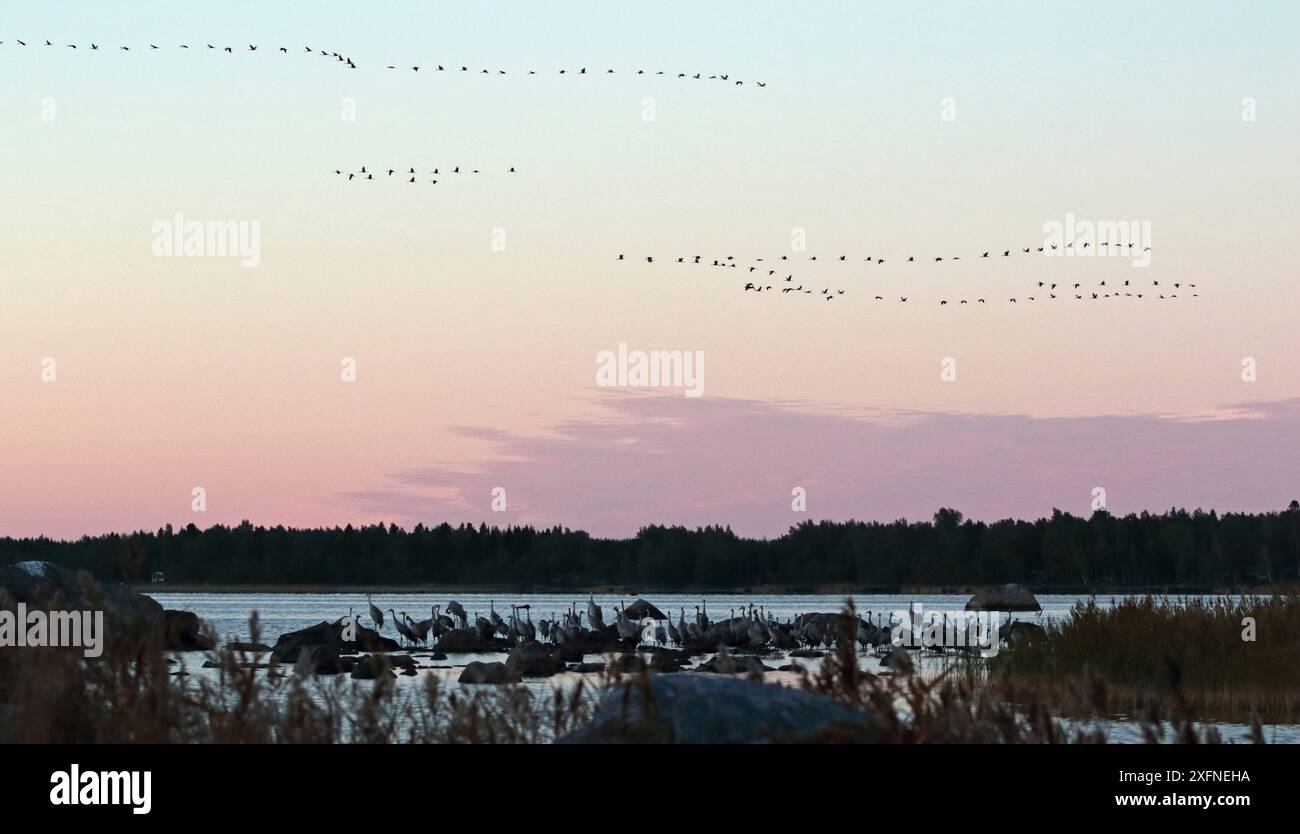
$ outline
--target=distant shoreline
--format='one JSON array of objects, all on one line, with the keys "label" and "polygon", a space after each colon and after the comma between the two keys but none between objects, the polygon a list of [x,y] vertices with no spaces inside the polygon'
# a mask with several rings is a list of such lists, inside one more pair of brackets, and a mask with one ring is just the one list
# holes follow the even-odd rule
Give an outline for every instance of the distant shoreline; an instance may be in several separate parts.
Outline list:
[{"label": "distant shoreline", "polygon": [[[599,585],[579,587],[509,587],[497,585],[363,584],[356,585],[248,583],[244,584],[222,583],[134,583],[129,587],[142,593],[299,594],[431,594],[453,593],[476,594],[524,594],[584,595],[590,592],[605,595],[641,596],[668,595],[833,595],[854,596],[877,595],[967,595],[998,585],[855,587],[835,585],[825,586],[759,586],[728,588],[634,588],[623,586]],[[1273,584],[1219,588],[1195,586],[1112,586],[1091,588],[1060,586],[1029,586],[1038,595],[1106,596],[1110,595],[1207,596],[1273,595],[1296,590],[1295,586]]]}]

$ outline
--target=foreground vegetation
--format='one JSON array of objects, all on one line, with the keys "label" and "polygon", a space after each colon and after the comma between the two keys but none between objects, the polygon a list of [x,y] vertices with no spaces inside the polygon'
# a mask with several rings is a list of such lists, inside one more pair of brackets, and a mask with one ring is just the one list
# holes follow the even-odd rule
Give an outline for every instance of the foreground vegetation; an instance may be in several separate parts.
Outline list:
[{"label": "foreground vegetation", "polygon": [[[616,664],[590,684],[537,689],[511,685],[458,689],[429,674],[417,685],[403,686],[383,672],[372,683],[309,675],[309,670],[254,664],[255,656],[225,649],[204,656],[220,665],[214,676],[184,676],[155,641],[111,642],[102,658],[87,661],[78,650],[0,649],[0,743],[539,743],[555,740],[583,726],[595,713],[603,695],[619,685],[649,691],[647,670],[619,675]],[[1085,721],[1069,728],[1054,716],[1066,701],[1059,692],[1042,699],[1035,687],[1019,687],[1010,679],[993,680],[971,665],[958,664],[928,681],[901,668],[891,677],[862,672],[853,639],[853,618],[845,617],[843,637],[814,673],[801,673],[799,685],[860,710],[871,719],[867,726],[836,724],[813,735],[780,739],[801,742],[947,743],[1106,743],[1104,727]],[[1214,729],[1197,731],[1185,710],[1165,711],[1152,701],[1142,711],[1148,741],[1218,742]],[[1072,709],[1102,715],[1111,695],[1098,683]],[[1050,661],[1037,654],[1022,662],[1046,671]],[[628,741],[665,740],[629,729]],[[255,614],[248,630],[256,642],[259,629]],[[1255,723],[1255,740],[1263,738]]]},{"label": "foreground vegetation", "polygon": [[745,539],[724,528],[646,527],[631,539],[596,539],[581,530],[418,525],[412,530],[381,524],[359,528],[301,529],[219,526],[89,537],[74,541],[0,538],[0,564],[36,558],[87,571],[100,580],[147,581],[153,571],[162,571],[170,582],[199,584],[402,585],[428,584],[510,588],[582,588],[613,585],[656,589],[848,586],[873,587],[977,585],[1016,582],[1072,588],[1166,586],[1211,588],[1295,582],[1300,578],[1300,504],[1293,501],[1287,510],[1275,513],[1241,514],[1175,510],[1159,515],[1112,516],[1102,510],[1085,519],[1057,511],[1048,519],[987,523],[964,520],[958,511],[943,509],[928,522],[804,522],[774,540]]},{"label": "foreground vegetation", "polygon": [[1077,605],[1066,620],[1048,628],[1045,639],[1001,654],[990,664],[994,680],[1014,683],[1022,695],[1066,713],[1144,715],[1151,710],[1204,720],[1282,723],[1300,722],[1300,595],[1211,600],[1127,599],[1105,609],[1091,601]]}]

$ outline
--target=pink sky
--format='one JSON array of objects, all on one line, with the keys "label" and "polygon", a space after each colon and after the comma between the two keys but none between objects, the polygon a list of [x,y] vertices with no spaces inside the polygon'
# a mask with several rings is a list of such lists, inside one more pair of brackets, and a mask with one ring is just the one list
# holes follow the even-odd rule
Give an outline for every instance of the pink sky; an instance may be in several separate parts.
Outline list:
[{"label": "pink sky", "polygon": [[[730,524],[741,533],[777,534],[802,518],[928,518],[942,504],[984,518],[1088,511],[1093,487],[1105,487],[1111,509],[1278,509],[1299,493],[1300,284],[1290,243],[1300,222],[1295,7],[1259,10],[1228,25],[1216,9],[1108,2],[1092,16],[1124,24],[1064,26],[1057,10],[993,4],[965,9],[847,2],[786,3],[516,4],[507,12],[474,3],[324,4],[305,19],[297,5],[237,2],[221,16],[190,0],[84,5],[73,18],[36,3],[5,12],[5,29],[72,43],[331,43],[362,60],[356,72],[271,49],[217,56],[198,50],[0,49],[0,107],[7,115],[0,147],[0,535],[78,535],[193,523],[324,525],[380,521],[557,522],[619,536],[647,523]],[[701,399],[596,388],[594,356],[625,341],[635,349],[703,351],[707,373]],[[1024,255],[1070,214],[1084,221],[1149,223],[1153,261],[1140,269],[1123,258]],[[156,257],[152,227],[180,213],[190,220],[260,223],[258,266],[219,257]],[[789,273],[814,289],[844,288],[837,300],[744,292],[749,272],[676,265],[676,256],[792,258]],[[335,170],[483,169],[442,183],[350,182]],[[767,87],[635,73],[632,68],[690,68],[770,81]],[[429,61],[510,68],[509,76],[388,70]],[[807,516],[790,512],[793,487],[808,489]],[[491,487],[506,489],[508,512],[489,511]],[[356,382],[339,378],[343,357],[356,358]],[[1146,297],[1089,298],[1124,286]],[[957,361],[956,382],[940,379],[944,358]],[[193,489],[206,489],[207,510],[191,511]],[[1039,282],[1058,282],[1062,297],[1048,302]],[[557,74],[584,64],[619,73]],[[45,359],[57,361],[57,381],[42,378]]]},{"label": "pink sky", "polygon": [[[495,459],[471,474],[449,467],[413,467],[393,472],[387,485],[346,495],[352,513],[410,524],[437,520],[579,525],[599,535],[626,535],[648,522],[685,525],[728,524],[742,534],[775,536],[802,519],[926,519],[940,506],[955,507],[974,518],[1039,517],[1057,509],[1088,515],[1094,487],[1104,487],[1111,512],[1162,511],[1172,506],[1252,511],[1278,510],[1300,494],[1300,399],[1238,406],[1212,415],[1043,418],[948,413],[881,412],[850,415],[742,400],[614,393],[600,398],[606,419],[575,419],[559,424],[554,437],[536,438],[464,427],[457,432],[492,445]],[[494,486],[506,488],[507,512],[486,511]],[[791,489],[806,488],[808,513],[791,511]]]}]

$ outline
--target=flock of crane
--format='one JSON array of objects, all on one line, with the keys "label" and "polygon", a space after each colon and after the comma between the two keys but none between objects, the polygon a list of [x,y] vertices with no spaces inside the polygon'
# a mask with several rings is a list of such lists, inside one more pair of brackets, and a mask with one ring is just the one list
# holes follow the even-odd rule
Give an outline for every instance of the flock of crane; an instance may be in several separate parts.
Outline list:
[{"label": "flock of crane", "polygon": [[[398,168],[370,170],[364,164],[358,171],[345,171],[341,169],[335,169],[333,173],[338,176],[346,176],[348,181],[359,180],[363,181],[376,179],[376,174],[380,175],[380,179],[392,179],[397,174],[396,181],[405,181],[411,184],[416,183],[418,177],[422,176],[424,172],[417,172],[414,166],[409,166],[405,172]],[[444,166],[435,167],[427,173],[435,177],[462,174],[462,168],[459,164],[448,168]],[[463,173],[472,174],[482,173],[480,169],[466,167]],[[513,174],[517,172],[515,166],[510,166],[506,173]],[[437,184],[439,179],[430,179],[431,184]]]},{"label": "flock of crane", "polygon": [[[214,44],[205,41],[195,43],[192,50],[211,51],[218,54],[255,53],[261,52],[324,57],[345,68],[355,71],[360,66],[353,58],[340,52],[304,46],[301,52],[287,46],[269,47],[263,51],[257,43],[235,46]],[[428,73],[468,74],[497,77],[514,75],[537,76],[539,71],[531,69],[514,72],[499,68],[473,70],[468,65],[428,63],[412,65],[385,64],[386,70],[418,73],[423,69]],[[745,86],[746,80],[733,77],[732,73],[676,72],[642,69],[623,73],[628,75],[670,77],[686,80],[712,80],[734,87]],[[150,52],[171,48],[191,51],[191,44],[178,44],[173,48],[151,43],[136,46],[122,45],[102,47],[103,52]],[[586,77],[610,76],[620,74],[618,70],[610,68],[588,72],[588,67],[560,68],[554,71],[555,75]],[[93,42],[82,44],[59,44],[43,38],[43,42],[32,40],[30,45],[96,52],[101,51],[101,45]],[[13,45],[20,48],[28,48],[29,41],[14,38]],[[764,88],[768,83],[761,81],[751,81],[752,86]],[[0,39],[0,47],[9,42]]]},{"label": "flock of crane", "polygon": [[[511,605],[509,618],[502,617],[492,602],[486,615],[469,612],[457,601],[431,606],[429,618],[417,621],[404,611],[382,610],[367,597],[368,617],[380,634],[389,621],[401,639],[412,646],[434,641],[451,631],[471,632],[482,644],[501,638],[511,645],[535,641],[560,645],[580,641],[584,636],[600,632],[635,645],[646,644],[682,647],[706,644],[789,649],[831,647],[839,638],[840,621],[836,615],[803,615],[781,622],[759,605],[730,609],[727,620],[711,620],[704,600],[690,620],[680,606],[677,621],[630,618],[622,605],[616,607],[614,621],[607,625],[602,608],[590,594],[584,611],[575,601],[568,610],[533,624],[530,605]],[[889,645],[893,618],[867,611],[865,619],[857,618],[854,630],[855,641],[862,646],[878,648]]]},{"label": "flock of crane", "polygon": [[[709,259],[700,255],[683,256],[657,261],[654,255],[644,256],[644,263],[669,262],[686,265],[698,265],[721,269],[743,269],[746,276],[755,279],[747,281],[742,288],[744,292],[811,295],[829,302],[847,293],[844,288],[823,287],[820,291],[800,280],[796,285],[795,275],[788,271],[791,255],[783,255],[769,260],[759,256],[747,263],[730,256]],[[1080,282],[1070,287],[1061,286],[1061,292],[1057,294],[1058,282],[1037,281],[1037,287],[1044,292],[1007,297],[1006,303],[1048,301],[1072,298],[1076,301],[1128,298],[1137,299],[1172,300],[1197,288],[1196,283],[1170,282],[1164,289],[1158,280],[1151,281],[1149,288],[1144,282],[1142,291],[1129,280],[1108,286],[1105,279],[1086,289]],[[968,262],[1012,257],[1016,249],[987,250],[967,258]],[[976,295],[971,298],[937,299],[938,306],[976,304],[988,304],[989,298]],[[1151,251],[1150,245],[1140,248],[1134,243],[1115,243],[1113,251],[1137,257]],[[1054,251],[1064,252],[1059,244],[1045,243],[1042,247],[1018,247],[1019,254],[1050,254]],[[840,264],[859,263],[858,258],[842,254],[824,259],[825,263]],[[952,263],[962,260],[961,256],[935,256],[931,258],[922,257],[919,262]],[[891,259],[869,255],[860,260],[870,266],[885,266]],[[1111,253],[1112,243],[1103,240],[1097,247],[1098,252]],[[800,262],[818,262],[818,255],[796,256]],[[892,259],[894,263],[918,263],[917,256],[908,256],[906,260]],[[908,303],[911,296],[899,294],[897,303]],[[873,296],[876,302],[889,301],[883,294]],[[1079,249],[1091,249],[1091,242],[1084,242]],[[627,261],[625,254],[618,254],[616,261]],[[1067,250],[1075,248],[1072,242],[1063,246]],[[1190,297],[1200,297],[1198,292],[1190,292]]]}]

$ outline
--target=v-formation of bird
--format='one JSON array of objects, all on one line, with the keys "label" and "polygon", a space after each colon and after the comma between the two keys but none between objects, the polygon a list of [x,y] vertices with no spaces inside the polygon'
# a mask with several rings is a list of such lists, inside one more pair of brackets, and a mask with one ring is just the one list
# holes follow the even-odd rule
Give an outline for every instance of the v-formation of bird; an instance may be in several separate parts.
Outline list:
[{"label": "v-formation of bird", "polygon": [[[425,63],[412,65],[385,64],[386,70],[433,73],[460,73],[495,76],[521,75],[534,76],[539,74],[536,69],[521,70],[513,73],[504,69],[471,69],[469,65]],[[733,77],[731,73],[676,72],[638,69],[625,71],[628,75],[673,77],[680,79],[717,81],[732,86],[746,86],[746,80]],[[358,69],[358,65],[352,58],[335,51],[330,51],[304,46],[301,53],[295,48],[281,46],[265,50],[283,54],[296,53],[331,58],[350,69]],[[620,73],[615,68],[593,69],[589,72],[587,66],[574,69],[562,68],[553,71],[558,75],[586,77],[615,75]],[[224,46],[203,42],[192,45],[195,50],[211,50],[232,55],[236,51],[250,53],[260,52],[259,45],[249,43],[246,47]],[[65,48],[76,49],[84,47],[89,51],[101,51],[100,44],[92,42],[86,44],[63,44]],[[134,47],[136,51],[160,50],[164,48],[152,43]],[[114,51],[131,52],[132,46],[118,45]],[[12,42],[19,47],[28,47],[28,41],[16,39]],[[764,88],[768,83],[761,81],[750,81],[751,86]],[[191,44],[177,44],[174,49],[191,50]],[[59,46],[47,39],[42,44],[47,47]],[[0,39],[0,47],[9,42]]]},{"label": "v-formation of bird", "polygon": [[[348,181],[389,180],[413,184],[426,174],[431,175],[430,183],[437,184],[440,177],[465,173],[470,175],[482,173],[480,169],[465,167],[458,165],[451,167],[438,166],[427,172],[418,172],[414,166],[408,166],[404,168],[386,168],[370,169],[364,165],[357,171],[346,171],[336,168],[333,173],[337,176],[346,176]],[[506,172],[510,174],[516,173],[516,167],[510,166]]]},{"label": "v-formation of bird", "polygon": [[[744,269],[748,279],[742,288],[744,292],[812,295],[831,301],[847,292],[841,288],[823,287],[820,292],[801,281],[797,282],[793,273],[780,276],[792,258],[787,254],[773,259],[755,258],[747,264],[731,256],[709,259],[699,255],[656,261],[655,256],[644,256],[645,263],[668,262],[690,265],[700,265],[724,269]],[[1058,292],[1058,284],[1039,280],[1036,286],[1044,291],[1033,295],[1006,298],[1006,303],[1034,302],[1040,300],[1066,299],[1072,294],[1075,301],[1127,298],[1165,300],[1177,299],[1179,294],[1166,288],[1141,291],[1129,279],[1108,286],[1104,279],[1093,288],[1084,289],[1080,282]],[[1198,288],[1195,283],[1171,282],[1172,290],[1192,290]],[[850,261],[847,254],[824,259],[828,263],[857,263],[857,259]],[[874,266],[887,264],[887,258],[867,256],[863,261]],[[1045,247],[1021,247],[1020,254],[1044,253]],[[980,260],[993,257],[994,251],[990,250],[967,260]],[[973,299],[952,299],[952,306],[968,305]],[[818,256],[800,256],[796,260],[807,262],[818,262]],[[988,304],[988,298],[976,296],[973,300],[977,304]],[[1012,249],[1001,250],[1001,257],[1011,257]],[[898,296],[898,303],[909,303],[909,296]],[[938,300],[939,306],[950,306],[947,298]],[[874,301],[887,301],[883,295],[874,295]],[[626,262],[626,255],[619,254],[616,261]],[[947,258],[949,262],[961,260],[960,255]],[[1160,282],[1152,280],[1151,287],[1160,288]],[[910,256],[905,262],[916,263],[916,257]],[[942,262],[946,258],[934,257],[932,262]],[[1136,244],[1127,244],[1127,249],[1134,250]],[[1099,246],[1108,247],[1110,243],[1102,242]],[[1142,251],[1150,251],[1152,247],[1146,246]],[[1198,293],[1192,292],[1191,297],[1199,297]]]}]

